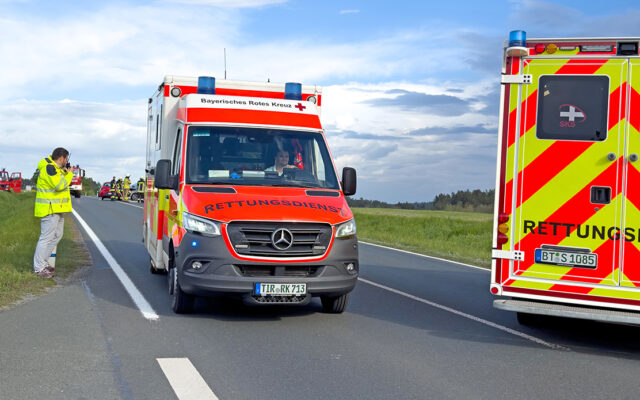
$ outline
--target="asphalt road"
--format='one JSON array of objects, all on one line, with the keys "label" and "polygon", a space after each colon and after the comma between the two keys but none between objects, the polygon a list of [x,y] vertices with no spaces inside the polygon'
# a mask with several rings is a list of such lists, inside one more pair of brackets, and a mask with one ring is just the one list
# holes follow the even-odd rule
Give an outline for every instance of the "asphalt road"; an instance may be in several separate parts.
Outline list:
[{"label": "asphalt road", "polygon": [[[246,307],[236,301],[198,300],[194,315],[176,315],[171,310],[165,275],[150,275],[148,256],[141,240],[142,209],[133,204],[84,198],[74,201],[74,208],[94,232],[158,315],[157,321],[144,318],[92,240],[83,232],[94,263],[82,280],[0,314],[0,399],[177,399],[203,385],[219,399],[277,398],[282,399],[567,399],[637,399],[640,370],[640,328],[552,318],[534,329],[518,326],[514,314],[494,309],[488,287],[489,271],[365,244],[360,245],[361,278],[343,315],[324,314],[317,298],[307,307]],[[185,375],[175,378],[161,367],[159,359],[179,359],[193,367],[193,371],[181,364],[174,369]]]}]

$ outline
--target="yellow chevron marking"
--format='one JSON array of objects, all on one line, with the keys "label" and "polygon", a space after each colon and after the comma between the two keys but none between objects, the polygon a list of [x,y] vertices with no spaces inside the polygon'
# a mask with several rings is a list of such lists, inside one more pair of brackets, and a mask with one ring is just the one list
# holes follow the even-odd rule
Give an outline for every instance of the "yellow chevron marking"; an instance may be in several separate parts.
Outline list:
[{"label": "yellow chevron marking", "polygon": [[[517,214],[526,212],[527,218],[544,221],[560,207],[572,198],[590,182],[610,166],[611,162],[607,160],[606,156],[609,151],[620,155],[619,149],[622,145],[618,140],[614,141],[611,132],[618,128],[614,128],[610,133],[609,140],[591,146],[583,153],[520,206]],[[522,181],[517,185],[527,184],[527,174],[525,170]],[[612,181],[610,185],[614,186],[616,182]],[[616,191],[615,187],[611,190]]]},{"label": "yellow chevron marking", "polygon": [[640,60],[639,60],[633,59],[635,60],[631,60],[630,66],[631,70],[631,76],[630,85],[636,92],[640,93]]},{"label": "yellow chevron marking", "polygon": [[522,280],[515,280],[507,286],[512,287],[527,288],[532,289],[547,290],[551,288],[555,284],[535,281]]},{"label": "yellow chevron marking", "polygon": [[627,299],[640,300],[640,291],[626,291],[618,290],[611,288],[595,288],[588,293],[590,295],[606,297],[613,298]]},{"label": "yellow chevron marking", "polygon": [[[573,269],[570,267],[565,267],[533,263],[527,270],[517,273],[523,276],[550,279],[557,279],[569,277],[568,273]],[[609,205],[605,205],[582,225],[586,225],[595,226],[606,226],[604,227],[616,226],[615,216],[619,214],[615,206],[618,202],[622,200],[622,196],[620,193]],[[576,231],[572,232],[570,236],[561,241],[558,245],[568,247],[579,247],[590,248],[593,252],[609,239],[605,239],[593,238],[592,230],[590,229],[588,238],[579,238]],[[614,285],[617,284],[617,278],[614,280],[606,279],[598,283]],[[564,227],[558,227],[558,229],[567,229]],[[580,277],[579,271],[576,276]],[[561,221],[552,221],[556,223]],[[577,274],[574,270],[573,274]],[[553,229],[549,226],[548,229]]]}]

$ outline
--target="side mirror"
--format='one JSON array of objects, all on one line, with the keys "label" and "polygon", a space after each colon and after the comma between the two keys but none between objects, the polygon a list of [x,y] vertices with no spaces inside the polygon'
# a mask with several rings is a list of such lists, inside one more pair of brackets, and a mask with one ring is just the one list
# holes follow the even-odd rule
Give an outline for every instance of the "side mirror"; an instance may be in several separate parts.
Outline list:
[{"label": "side mirror", "polygon": [[343,194],[346,196],[350,196],[356,193],[357,179],[356,172],[355,168],[345,167],[344,166],[342,176],[342,184]]},{"label": "side mirror", "polygon": [[82,170],[82,177],[85,178],[85,170]]},{"label": "side mirror", "polygon": [[158,160],[155,170],[154,186],[159,189],[172,189],[171,180],[171,161],[167,159]]}]

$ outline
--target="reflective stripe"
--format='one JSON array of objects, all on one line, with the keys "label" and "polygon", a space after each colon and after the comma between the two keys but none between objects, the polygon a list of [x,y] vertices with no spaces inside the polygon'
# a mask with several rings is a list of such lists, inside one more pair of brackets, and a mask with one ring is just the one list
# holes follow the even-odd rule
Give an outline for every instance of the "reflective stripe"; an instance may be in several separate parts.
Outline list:
[{"label": "reflective stripe", "polygon": [[[55,191],[62,191],[66,189],[67,185],[66,179],[64,178],[62,178],[58,185],[55,187]],[[61,189],[61,185],[63,186]]]},{"label": "reflective stripe", "polygon": [[36,198],[35,201],[36,203],[47,204],[51,203],[52,204],[66,203],[69,202],[70,199],[66,198],[58,199],[48,199]]},{"label": "reflective stripe", "polygon": [[53,189],[43,189],[37,188],[36,191],[42,193],[53,193],[57,190]]}]

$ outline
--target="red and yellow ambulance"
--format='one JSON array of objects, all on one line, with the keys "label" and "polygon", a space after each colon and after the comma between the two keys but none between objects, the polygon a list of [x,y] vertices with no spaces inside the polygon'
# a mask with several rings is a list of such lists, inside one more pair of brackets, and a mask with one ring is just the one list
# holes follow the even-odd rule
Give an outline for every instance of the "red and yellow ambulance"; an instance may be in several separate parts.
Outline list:
[{"label": "red and yellow ambulance", "polygon": [[628,323],[640,323],[640,248],[640,67],[639,38],[527,39],[524,31],[512,31],[504,50],[494,225],[491,292],[504,298],[493,301],[495,307],[518,312],[520,323],[530,323],[540,314]]},{"label": "red and yellow ambulance", "polygon": [[187,77],[167,76],[149,101],[144,212],[144,241],[150,255],[152,273],[167,272],[173,308],[176,313],[190,312],[195,296],[229,295],[239,297],[249,304],[308,304],[312,297],[320,297],[324,311],[342,313],[358,278],[358,253],[355,221],[344,197],[356,193],[356,176],[354,168],[344,168],[340,182],[320,124],[321,88],[294,83],[281,84],[218,80],[212,77]]}]

